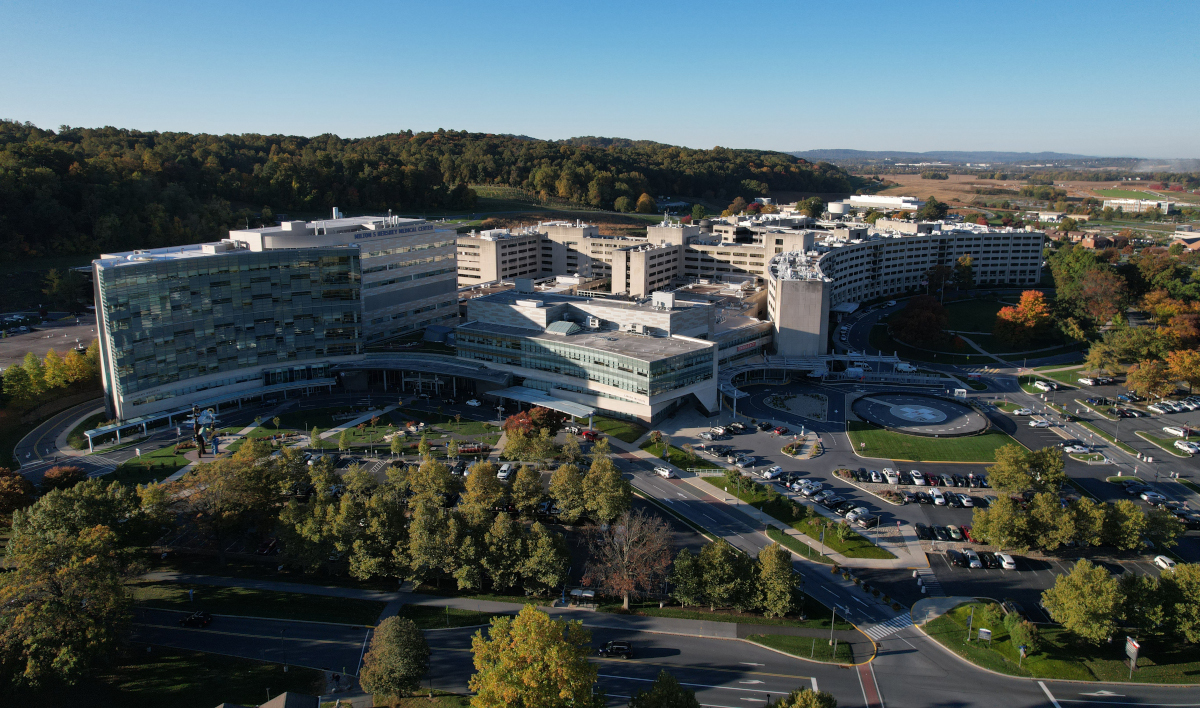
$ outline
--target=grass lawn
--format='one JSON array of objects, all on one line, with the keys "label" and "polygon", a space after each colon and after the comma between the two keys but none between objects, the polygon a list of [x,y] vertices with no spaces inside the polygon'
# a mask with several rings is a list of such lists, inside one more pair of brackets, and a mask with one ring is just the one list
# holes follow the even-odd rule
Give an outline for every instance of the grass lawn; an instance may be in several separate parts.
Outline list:
[{"label": "grass lawn", "polygon": [[[1118,641],[1097,647],[1075,641],[1072,635],[1059,626],[1039,625],[1042,648],[1019,663],[1018,652],[1003,626],[993,627],[993,638],[991,647],[979,642],[964,643],[970,608],[975,607],[977,628],[982,602],[964,604],[926,624],[924,631],[955,653],[984,668],[1010,675],[1061,680],[1102,681],[1130,681],[1128,665],[1124,663],[1124,642]],[[1141,639],[1142,649],[1132,681],[1140,683],[1164,683],[1193,684],[1200,683],[1200,655],[1186,643]]]},{"label": "grass lawn", "polygon": [[767,530],[767,534],[770,539],[799,554],[810,560],[825,564],[832,565],[833,561],[808,545],[797,539],[770,525]]},{"label": "grass lawn", "polygon": [[[703,478],[704,482],[722,490],[728,486],[728,491],[747,503],[815,540],[821,537],[821,524],[825,519],[801,504],[769,490],[765,486],[744,478],[740,486],[730,485],[724,477]],[[825,534],[825,545],[834,551],[851,558],[868,558],[885,559],[896,558],[892,553],[873,544],[868,539],[850,529],[844,538],[839,538],[833,530]]]},{"label": "grass lawn", "polygon": [[[854,450],[868,457],[918,462],[942,461],[947,462],[974,462],[989,463],[995,461],[995,451],[1006,444],[1019,444],[1011,436],[996,430],[990,430],[980,435],[956,438],[932,438],[907,435],[890,431],[859,421],[848,421],[848,436]],[[864,450],[859,449],[861,443],[867,443]]]},{"label": "grass lawn", "polygon": [[131,485],[145,484],[154,481],[160,481],[187,465],[189,461],[182,455],[175,455],[174,446],[170,445],[153,452],[147,453],[139,457],[132,458],[119,466],[111,473],[105,476],[105,479]]},{"label": "grass lawn", "polygon": [[1083,420],[1077,422],[1078,423],[1103,439],[1115,445],[1126,452],[1132,454],[1137,454],[1133,448],[1126,444],[1118,441],[1111,435],[1105,432],[1091,423]]},{"label": "grass lawn", "polygon": [[1069,455],[1072,459],[1083,462],[1102,462],[1106,459],[1104,455],[1099,453],[1081,454],[1073,453]]},{"label": "grass lawn", "polygon": [[[432,701],[427,696],[416,696],[397,699],[378,695],[373,697],[375,706],[390,706],[390,708],[469,708],[472,697],[452,694],[439,695],[435,689]],[[337,703],[336,699],[335,701],[322,702],[320,708],[334,708]]]},{"label": "grass lawn", "polygon": [[146,645],[132,645],[115,658],[113,664],[72,687],[33,692],[7,693],[6,705],[41,706],[87,706],[91,708],[209,708],[225,702],[253,706],[263,702],[269,689],[272,698],[285,691],[318,696],[324,689],[324,677],[321,671],[290,666],[286,673],[282,665],[232,657],[153,646],[148,653]]},{"label": "grass lawn", "polygon": [[1160,195],[1150,192],[1119,189],[1101,189],[1094,192],[1098,195],[1111,198],[1123,198],[1147,200],[1153,200],[1157,201],[1163,199]]},{"label": "grass lawn", "polygon": [[1192,482],[1187,480],[1180,479],[1176,480],[1194,492],[1200,494],[1200,486]]},{"label": "grass lawn", "polygon": [[950,319],[946,329],[971,332],[984,332],[989,333],[993,330],[997,313],[1006,303],[974,299],[964,300],[949,303],[945,306]]},{"label": "grass lawn", "polygon": [[443,580],[443,585],[425,583],[414,588],[413,592],[417,594],[433,595],[445,597],[456,597],[486,601],[514,603],[522,605],[527,604],[532,604],[536,606],[548,606],[555,600],[560,598],[560,594],[555,594],[545,597],[476,592],[471,590],[459,590],[453,579]]},{"label": "grass lawn", "polygon": [[[722,622],[768,626],[780,626],[829,630],[831,610],[822,603],[802,593],[800,613],[812,619],[801,619],[799,615],[776,618],[769,618],[759,614],[738,612],[733,610],[720,608],[714,612],[707,606],[683,607],[671,604],[660,609],[657,601],[640,603],[632,602],[629,612],[623,611],[620,602],[600,604],[597,611],[619,614],[632,614],[646,616],[693,620]],[[855,628],[839,616],[836,629],[843,630],[851,630]]]},{"label": "grass lawn", "polygon": [[1006,401],[994,401],[993,404],[999,409],[1006,412],[1012,412],[1024,408],[1021,405]]},{"label": "grass lawn", "polygon": [[[682,469],[692,468],[697,469],[726,469],[719,465],[708,461],[697,454],[694,460],[689,460],[685,452],[676,446],[670,445],[668,453],[668,457],[666,461]],[[640,446],[642,450],[646,451],[658,458],[663,459],[663,443],[652,443],[648,441]]]},{"label": "grass lawn", "polygon": [[[1026,375],[1019,376],[1019,383],[1023,391],[1030,394],[1038,396],[1044,393],[1048,394],[1053,392],[1039,390],[1033,384],[1037,381],[1045,380],[1050,377],[1048,374],[1038,376]],[[1062,385],[1060,381],[1060,385],[1057,391],[1059,392],[1076,390],[1076,387],[1068,385]]]},{"label": "grass lawn", "polygon": [[498,431],[499,427],[492,423],[467,419],[463,419],[457,422],[453,416],[441,413],[402,408],[391,412],[389,415],[397,427],[401,426],[410,421],[422,422],[435,427],[445,433],[452,433],[465,436],[476,435]]},{"label": "grass lawn", "polygon": [[[101,412],[88,417],[77,425],[68,435],[67,441],[70,446],[77,450],[83,450],[88,448],[88,442],[83,433],[88,430],[94,429],[109,419],[105,412]],[[108,436],[96,438],[97,443],[107,439]]]},{"label": "grass lawn", "polygon": [[816,637],[793,636],[789,635],[750,635],[747,639],[752,642],[802,658],[831,663],[847,664],[853,662],[850,644],[840,642],[834,646],[830,646],[827,639]]},{"label": "grass lawn", "polygon": [[[633,443],[647,432],[647,428],[638,422],[595,415],[593,419],[593,428],[627,443]],[[581,423],[586,424],[584,419]]]},{"label": "grass lawn", "polygon": [[476,626],[489,624],[492,617],[498,616],[494,613],[487,613],[466,609],[419,605],[404,605],[398,614],[399,617],[412,620],[421,629],[433,629]]},{"label": "grass lawn", "polygon": [[974,381],[970,379],[964,378],[959,381],[967,387],[973,390],[979,391],[988,390],[988,385],[980,381]]},{"label": "grass lawn", "polygon": [[1167,452],[1177,457],[1186,458],[1191,457],[1191,455],[1183,452],[1174,447],[1174,442],[1182,438],[1170,438],[1157,436],[1141,431],[1135,431],[1135,434],[1141,438],[1148,441]]},{"label": "grass lawn", "polygon": [[[152,581],[138,581],[128,584],[136,601],[144,606],[161,609],[192,611],[202,609],[215,614],[251,616],[281,619],[297,619],[369,626],[375,626],[386,602],[251,589]],[[188,601],[188,590],[195,590],[195,601]]]},{"label": "grass lawn", "polygon": [[949,353],[928,351],[912,347],[897,341],[888,334],[885,325],[877,324],[871,328],[869,335],[869,343],[871,348],[888,353],[895,352],[903,359],[907,360],[949,364],[959,364],[984,363],[994,361],[990,358],[976,353],[967,353],[975,351],[965,346],[961,353]]}]

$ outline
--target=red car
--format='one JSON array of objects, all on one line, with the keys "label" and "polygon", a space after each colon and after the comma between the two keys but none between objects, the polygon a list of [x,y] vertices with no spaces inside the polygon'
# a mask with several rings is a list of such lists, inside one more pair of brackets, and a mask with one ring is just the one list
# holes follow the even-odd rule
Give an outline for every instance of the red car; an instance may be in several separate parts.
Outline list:
[{"label": "red car", "polygon": [[979,541],[972,536],[971,531],[971,527],[965,525],[960,527],[966,541],[970,542],[979,543]]},{"label": "red car", "polygon": [[777,435],[785,435],[790,433],[789,428],[782,426],[780,426],[775,428],[773,432]]},{"label": "red car", "polygon": [[590,442],[593,442],[599,439],[599,434],[594,431],[586,430],[581,433],[581,435],[584,439]]}]

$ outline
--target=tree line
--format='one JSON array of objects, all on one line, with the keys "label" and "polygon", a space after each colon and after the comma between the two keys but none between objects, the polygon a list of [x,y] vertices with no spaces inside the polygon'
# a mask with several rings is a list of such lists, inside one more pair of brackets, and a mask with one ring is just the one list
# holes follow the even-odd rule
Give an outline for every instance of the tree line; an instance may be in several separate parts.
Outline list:
[{"label": "tree line", "polygon": [[976,507],[973,512],[972,536],[989,545],[1023,552],[1035,547],[1049,552],[1073,543],[1081,547],[1109,546],[1124,550],[1140,548],[1146,539],[1163,548],[1175,545],[1185,529],[1180,521],[1164,508],[1155,508],[1145,512],[1131,500],[1121,499],[1114,503],[1097,502],[1085,496],[1073,498],[1063,492],[1067,484],[1063,454],[1060,448],[1046,448],[1030,452],[1018,445],[1006,445],[996,451],[996,463],[988,468],[988,481],[1001,495],[988,508]]},{"label": "tree line", "polygon": [[248,134],[222,135],[147,132],[113,127],[42,129],[28,123],[0,120],[0,244],[11,257],[56,254],[80,254],[174,245],[221,238],[229,228],[273,222],[277,212],[315,213],[337,206],[349,212],[392,210],[399,213],[472,210],[478,200],[471,184],[510,186],[597,207],[612,209],[619,198],[628,210],[644,194],[666,194],[721,200],[744,192],[747,181],[776,191],[851,192],[860,181],[830,163],[813,164],[780,152],[718,148],[699,150],[651,143],[620,141],[607,144],[560,142],[460,131],[402,132],[361,139]]},{"label": "tree line", "polygon": [[3,371],[3,394],[6,407],[23,411],[64,395],[96,387],[99,382],[100,363],[98,343],[94,341],[83,353],[72,348],[64,357],[51,348],[41,359],[29,351],[20,365],[11,365]]}]

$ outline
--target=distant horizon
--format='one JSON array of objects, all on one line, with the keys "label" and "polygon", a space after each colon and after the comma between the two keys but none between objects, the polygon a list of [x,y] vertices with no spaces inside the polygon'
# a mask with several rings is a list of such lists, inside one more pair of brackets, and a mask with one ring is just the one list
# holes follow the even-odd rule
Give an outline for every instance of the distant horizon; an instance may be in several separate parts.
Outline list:
[{"label": "distant horizon", "polygon": [[1200,95],[1186,89],[1200,68],[1200,54],[1185,51],[1200,20],[1200,3],[1008,0],[998,5],[928,0],[909,5],[872,0],[851,4],[766,2],[749,9],[703,0],[687,5],[617,0],[601,5],[565,5],[526,0],[517,6],[462,0],[435,5],[408,0],[349,0],[338,5],[302,0],[284,6],[216,0],[201,5],[124,0],[103,4],[9,0],[0,29],[2,115],[44,126],[119,126],[149,131],[230,134],[376,136],[404,129],[432,132],[440,127],[564,140],[571,136],[615,135],[701,149],[717,146],[796,153],[820,145],[854,145],[865,151],[927,152],[967,144],[975,151],[1058,152],[1100,157],[1141,156],[1151,161],[1200,157]]}]

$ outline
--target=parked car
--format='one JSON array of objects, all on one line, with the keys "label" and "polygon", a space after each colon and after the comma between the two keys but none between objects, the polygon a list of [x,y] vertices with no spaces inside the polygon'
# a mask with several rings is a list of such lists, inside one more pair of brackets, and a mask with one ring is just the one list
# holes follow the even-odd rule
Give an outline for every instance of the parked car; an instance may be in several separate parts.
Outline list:
[{"label": "parked car", "polygon": [[956,526],[950,525],[945,527],[947,533],[952,541],[956,542],[960,542],[964,540],[961,530]]},{"label": "parked car", "polygon": [[480,401],[476,399],[470,399],[466,401],[466,405],[473,407],[479,407],[482,405]]},{"label": "parked car", "polygon": [[834,513],[844,517],[859,506],[859,502],[852,501],[846,501],[833,508]]},{"label": "parked car", "polygon": [[761,476],[765,479],[771,480],[780,477],[783,473],[782,466],[776,465],[765,469],[761,472]]},{"label": "parked car", "polygon": [[980,551],[978,554],[984,567],[988,569],[996,569],[1000,568],[1000,561],[994,552]]},{"label": "parked car", "polygon": [[790,429],[785,426],[779,426],[773,429],[774,434],[779,435],[786,435],[790,433]]},{"label": "parked car", "polygon": [[931,496],[933,500],[934,505],[943,506],[946,504],[946,500],[945,496],[940,489],[935,488],[931,492]]},{"label": "parked car", "polygon": [[871,470],[870,473],[871,482],[876,483],[883,483],[884,479],[880,472],[876,470]]},{"label": "parked car", "polygon": [[1142,492],[1138,497],[1144,501],[1159,504],[1166,502],[1166,498],[1162,494],[1152,491],[1147,490]]},{"label": "parked car", "polygon": [[760,421],[757,425],[758,430],[764,432],[772,430],[774,426],[770,421],[764,421]]},{"label": "parked car", "polygon": [[847,501],[844,497],[834,494],[834,495],[827,497],[818,503],[830,510],[834,510],[840,505]]},{"label": "parked car", "polygon": [[898,484],[900,480],[899,475],[894,469],[888,468],[884,468],[883,473],[886,483],[892,485]]},{"label": "parked car", "polygon": [[1028,408],[1021,408],[1014,411],[1014,415],[1021,416],[1026,416],[1031,415],[1033,411]]},{"label": "parked car", "polygon": [[602,657],[619,657],[623,659],[631,659],[634,655],[632,643],[627,641],[619,641],[613,640],[605,643],[598,652],[598,655]]},{"label": "parked car", "polygon": [[996,555],[1003,569],[1008,570],[1016,570],[1017,568],[1015,558],[1009,554],[1001,553]]},{"label": "parked car", "polygon": [[196,611],[179,620],[179,626],[184,627],[204,627],[209,625],[212,620],[211,614],[205,611]]},{"label": "parked car", "polygon": [[916,495],[918,503],[923,504],[932,504],[933,500],[930,494],[926,492],[922,491],[917,491]]},{"label": "parked car", "polygon": [[1047,392],[1053,390],[1052,385],[1049,381],[1039,380],[1033,383],[1033,387],[1044,392]]},{"label": "parked car", "polygon": [[951,538],[946,527],[934,525],[936,526],[931,527],[933,534],[938,541],[949,542]]},{"label": "parked car", "polygon": [[1166,408],[1159,404],[1151,404],[1146,407],[1148,411],[1158,414],[1163,414],[1167,412]]},{"label": "parked car", "polygon": [[963,508],[974,508],[974,502],[972,497],[966,494],[961,494],[961,493],[957,495]]},{"label": "parked car", "polygon": [[967,562],[965,556],[959,552],[954,550],[947,550],[946,553],[947,558],[950,564],[957,567],[967,567]]},{"label": "parked car", "polygon": [[1169,435],[1177,437],[1184,437],[1186,433],[1183,428],[1174,426],[1166,426],[1161,429]]},{"label": "parked car", "polygon": [[982,569],[983,565],[979,555],[972,549],[968,548],[963,551],[968,563],[968,567],[975,569]]},{"label": "parked car", "polygon": [[1200,445],[1184,440],[1179,440],[1174,442],[1174,447],[1184,452],[1191,454],[1195,454],[1200,453]]},{"label": "parked car", "polygon": [[947,492],[945,495],[947,505],[953,508],[962,508],[963,506],[960,495],[952,492]]},{"label": "parked car", "polygon": [[929,526],[923,523],[915,523],[914,528],[915,532],[919,540],[933,540],[934,535]]},{"label": "parked car", "polygon": [[924,486],[926,482],[923,474],[918,470],[914,469],[909,471],[908,475],[909,474],[912,480],[912,484],[916,486]]},{"label": "parked car", "polygon": [[513,473],[513,466],[508,463],[504,463],[497,472],[497,478],[503,482],[508,480]]},{"label": "parked car", "polygon": [[1088,377],[1082,377],[1077,379],[1079,383],[1090,386],[1096,385],[1096,380],[1092,378]]},{"label": "parked car", "polygon": [[862,528],[873,528],[879,524],[879,516],[868,513],[858,517],[854,521],[855,524]]},{"label": "parked car", "polygon": [[710,441],[714,440],[714,437],[712,433],[705,431],[703,431],[698,434],[699,438],[703,440]]},{"label": "parked car", "polygon": [[1164,570],[1168,570],[1172,571],[1175,569],[1176,565],[1175,561],[1164,555],[1158,555],[1153,560],[1155,565]]},{"label": "parked car", "polygon": [[1028,616],[1025,610],[1021,604],[1012,598],[1005,598],[1001,604],[1001,608],[1005,615],[1014,614],[1024,620],[1028,620]]}]

